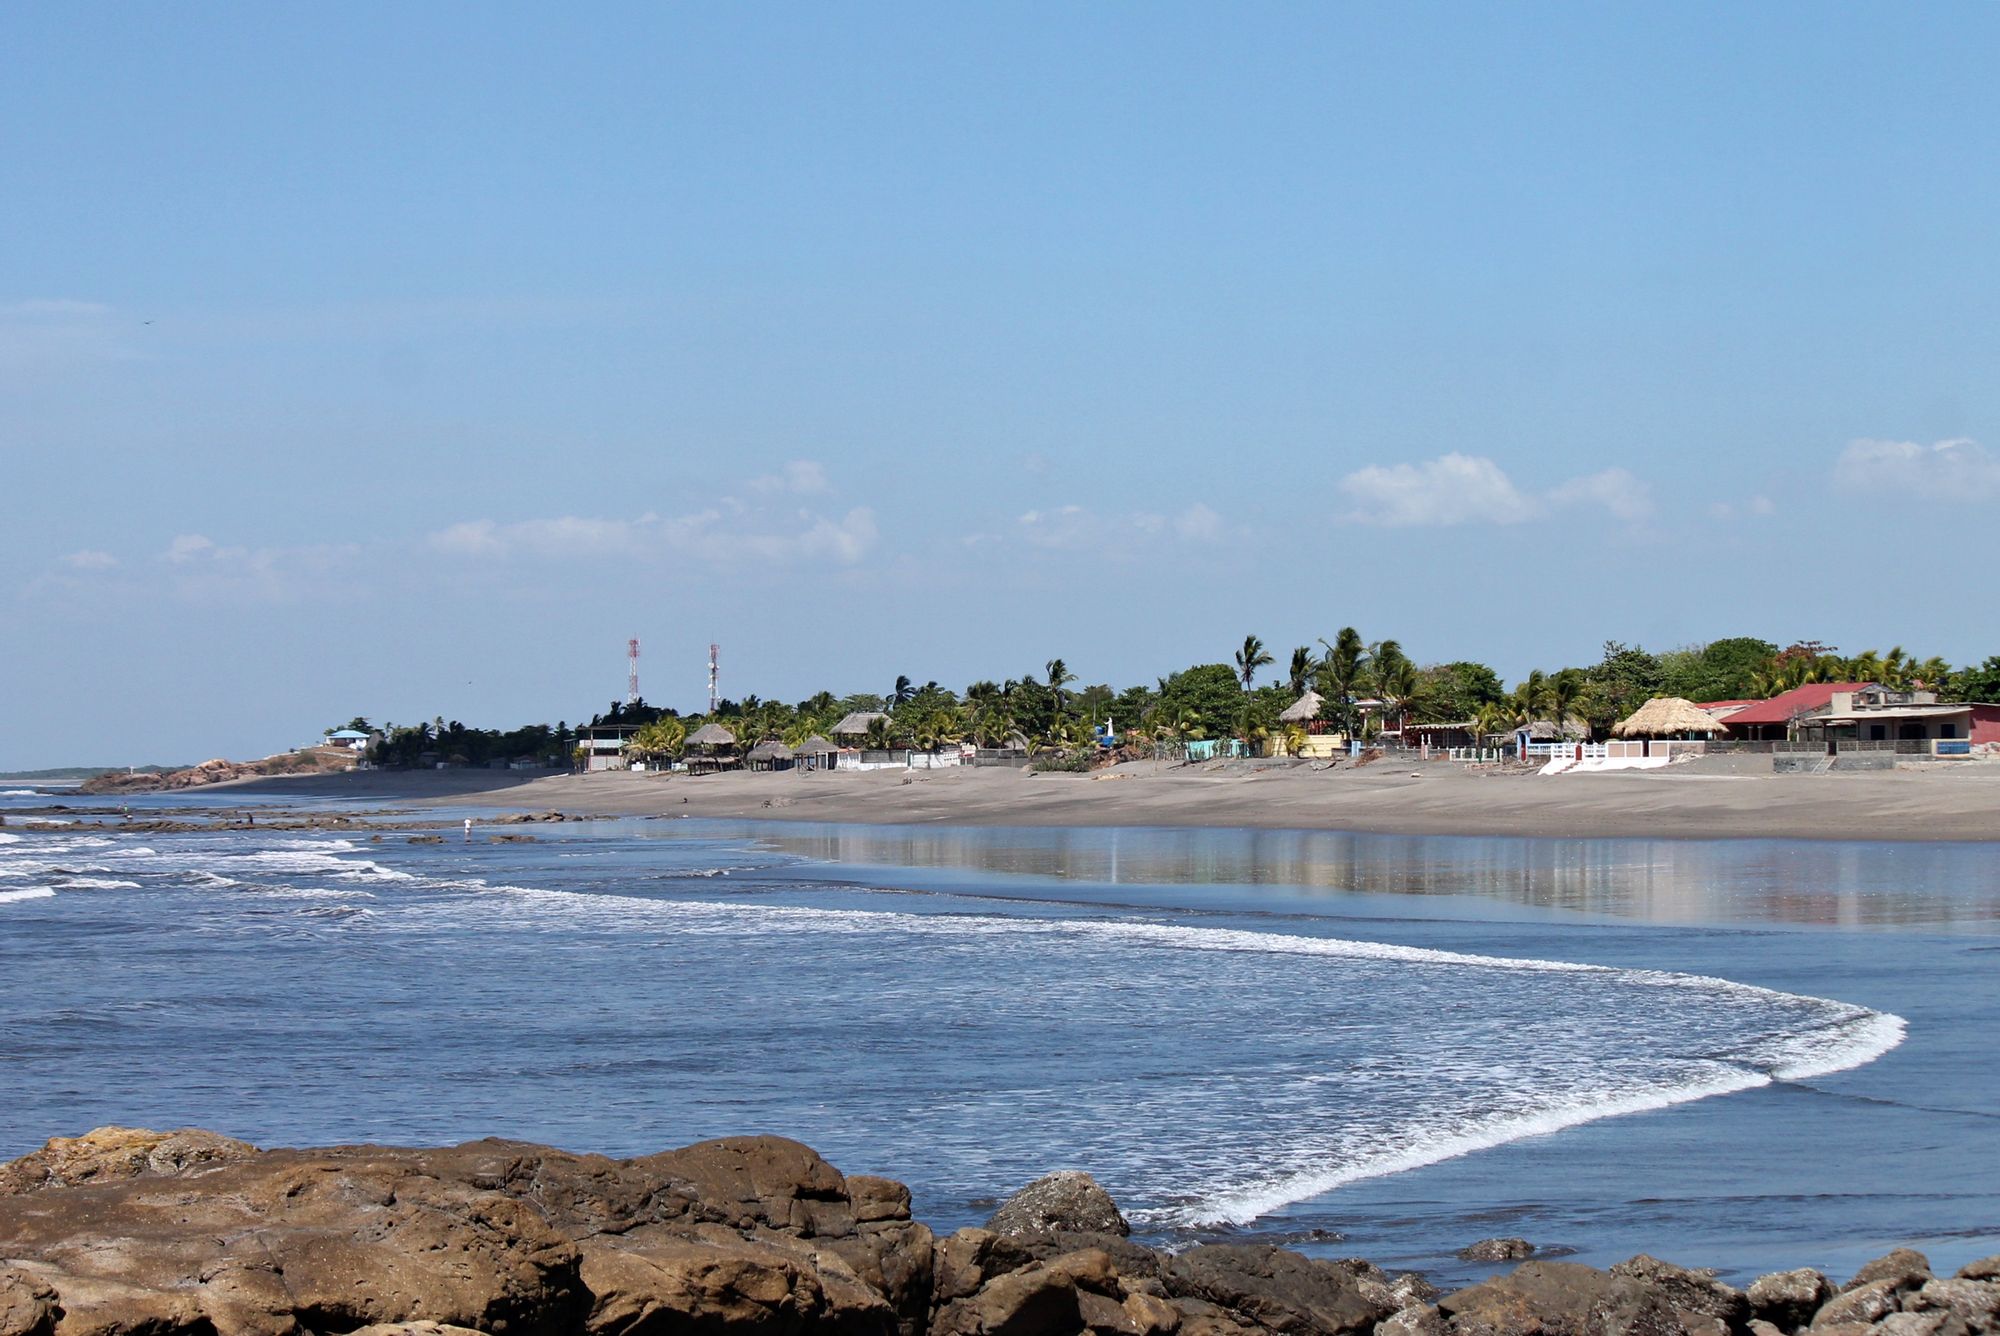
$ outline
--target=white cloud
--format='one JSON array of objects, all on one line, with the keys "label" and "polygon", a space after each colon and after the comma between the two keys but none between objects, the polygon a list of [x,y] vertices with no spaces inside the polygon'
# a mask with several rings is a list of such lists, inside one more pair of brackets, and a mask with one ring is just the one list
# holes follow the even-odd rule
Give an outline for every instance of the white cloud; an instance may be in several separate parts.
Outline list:
[{"label": "white cloud", "polygon": [[1205,504],[1197,502],[1173,518],[1173,525],[1176,535],[1184,540],[1208,542],[1221,537],[1222,523],[1219,515]]},{"label": "white cloud", "polygon": [[1613,468],[1572,479],[1541,495],[1523,491],[1493,459],[1454,452],[1416,464],[1366,467],[1344,476],[1339,485],[1355,505],[1341,517],[1346,522],[1392,527],[1442,527],[1476,523],[1511,525],[1533,520],[1556,508],[1597,507],[1627,524],[1644,520],[1653,513],[1650,485],[1623,468]]},{"label": "white cloud", "polygon": [[787,493],[797,495],[812,495],[830,492],[832,487],[823,466],[814,461],[796,460],[785,463],[777,474],[763,476],[753,480],[750,485],[753,490],[768,493]]},{"label": "white cloud", "polygon": [[1942,441],[1926,446],[1915,442],[1862,439],[1851,442],[1837,459],[1833,474],[1835,485],[1845,491],[1869,494],[1899,492],[1937,501],[1975,501],[2000,496],[2000,462],[1974,440],[1962,438]]},{"label": "white cloud", "polygon": [[739,509],[728,515],[714,508],[679,516],[643,515],[635,519],[564,516],[502,524],[488,519],[457,523],[427,536],[430,549],[454,557],[565,559],[688,557],[724,565],[746,560],[777,565],[825,559],[849,566],[860,561],[877,543],[880,534],[872,510],[857,508],[836,519],[804,510],[774,514]]},{"label": "white cloud", "polygon": [[1586,505],[1600,505],[1615,518],[1630,522],[1648,518],[1653,510],[1649,486],[1625,469],[1613,468],[1566,482],[1549,493],[1549,502],[1560,507]]},{"label": "white cloud", "polygon": [[34,378],[71,371],[131,356],[126,340],[137,322],[120,316],[111,308],[99,303],[69,299],[35,299],[0,303],[0,373],[18,373]]},{"label": "white cloud", "polygon": [[1725,501],[1716,502],[1709,505],[1708,512],[1711,517],[1719,521],[1729,521],[1744,515],[1752,517],[1767,517],[1776,513],[1777,506],[1769,497],[1759,494],[1751,497],[1741,504]]},{"label": "white cloud", "polygon": [[[1137,544],[1173,541],[1189,544],[1210,543],[1222,537],[1224,525],[1220,515],[1199,501],[1171,516],[1151,511],[1105,515],[1078,504],[1029,511],[1016,518],[1015,536],[1032,546],[1057,550],[1109,549],[1129,553]],[[975,535],[971,542],[986,541],[989,536]]]},{"label": "white cloud", "polygon": [[99,571],[114,568],[119,564],[116,557],[107,552],[91,549],[85,549],[65,555],[60,559],[64,564],[76,570],[91,571]]},{"label": "white cloud", "polygon": [[1540,510],[1532,499],[1522,494],[1493,460],[1454,452],[1423,463],[1367,467],[1347,475],[1339,484],[1356,506],[1343,517],[1352,522],[1396,527],[1457,525],[1472,522],[1511,524],[1532,519]]},{"label": "white cloud", "polygon": [[184,565],[205,558],[213,557],[219,551],[213,541],[201,534],[185,534],[174,537],[162,557],[170,563]]}]

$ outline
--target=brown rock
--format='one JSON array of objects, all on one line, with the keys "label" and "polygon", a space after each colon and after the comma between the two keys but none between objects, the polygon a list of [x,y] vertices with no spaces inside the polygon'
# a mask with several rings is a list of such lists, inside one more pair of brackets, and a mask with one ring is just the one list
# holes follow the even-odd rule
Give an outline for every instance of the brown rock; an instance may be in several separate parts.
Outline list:
[{"label": "brown rock", "polygon": [[1960,1268],[1956,1274],[1957,1278],[1980,1280],[2000,1280],[2000,1255],[1995,1255],[1973,1261]]},{"label": "brown rock", "polygon": [[0,1167],[0,1195],[150,1176],[160,1177],[185,1175],[257,1154],[255,1146],[191,1128],[165,1134],[145,1129],[103,1127],[74,1138],[53,1138],[40,1150]]},{"label": "brown rock", "polygon": [[1917,1289],[1932,1277],[1930,1262],[1924,1254],[1907,1248],[1899,1248],[1864,1265],[1842,1289],[1850,1291],[1878,1281],[1889,1280],[1896,1282],[1894,1287],[1898,1292]]},{"label": "brown rock", "polygon": [[1077,1232],[1128,1235],[1131,1229],[1114,1202],[1089,1174],[1076,1171],[1057,1171],[1034,1181],[1015,1194],[986,1222],[986,1229],[998,1234]]},{"label": "brown rock", "polygon": [[1172,1296],[1198,1299],[1229,1309],[1273,1330],[1329,1333],[1368,1332],[1394,1311],[1394,1305],[1369,1297],[1353,1270],[1274,1247],[1253,1245],[1206,1245],[1167,1260],[1163,1277]]},{"label": "brown rock", "polygon": [[1442,1298],[1439,1305],[1457,1336],[1680,1336],[1685,1330],[1668,1300],[1646,1282],[1576,1264],[1553,1262],[1527,1262],[1506,1275]]},{"label": "brown rock", "polygon": [[1962,1278],[1932,1279],[1904,1300],[1904,1307],[1910,1312],[1943,1312],[1965,1324],[1975,1332],[2000,1332],[2000,1283]]},{"label": "brown rock", "polygon": [[1814,1331],[1849,1324],[1871,1325],[1890,1314],[1899,1310],[1897,1280],[1890,1278],[1867,1282],[1844,1291],[1823,1305],[1812,1318],[1811,1327]]},{"label": "brown rock", "polygon": [[591,1300],[583,1329],[592,1336],[663,1336],[695,1329],[763,1331],[821,1328],[830,1331],[883,1334],[896,1331],[894,1316],[884,1299],[843,1266],[761,1240],[742,1239],[715,1228],[692,1238],[659,1234],[637,1237],[607,1237],[586,1243],[580,1275]]},{"label": "brown rock", "polygon": [[1078,1331],[1083,1326],[1077,1292],[1072,1276],[1039,1263],[996,1277],[972,1296],[954,1301],[938,1311],[929,1329],[933,1336],[1041,1336]]},{"label": "brown rock", "polygon": [[1457,1256],[1462,1260],[1484,1262],[1518,1260],[1532,1257],[1535,1251],[1534,1245],[1524,1238],[1510,1236],[1482,1239],[1460,1250]]},{"label": "brown rock", "polygon": [[1692,1330],[1698,1324],[1688,1321],[1692,1316],[1718,1319],[1726,1329],[1737,1327],[1749,1317],[1750,1304],[1742,1292],[1718,1280],[1715,1270],[1686,1268],[1643,1254],[1610,1267],[1612,1274],[1626,1276],[1642,1281],[1661,1292],[1669,1304],[1681,1312],[1683,1324]]},{"label": "brown rock", "polygon": [[910,1219],[911,1199],[909,1189],[901,1183],[891,1179],[867,1175],[847,1176],[846,1185],[856,1220],[860,1222],[905,1221]]},{"label": "brown rock", "polygon": [[1833,1288],[1825,1276],[1816,1270],[1804,1268],[1760,1276],[1745,1293],[1755,1316],[1786,1332],[1795,1331],[1804,1326],[1833,1295]]},{"label": "brown rock", "polygon": [[55,1289],[26,1272],[11,1268],[0,1269],[0,1336],[54,1336],[57,1314]]},{"label": "brown rock", "polygon": [[1420,1303],[1402,1309],[1376,1324],[1374,1336],[1445,1336],[1447,1329],[1443,1315],[1435,1305]]}]

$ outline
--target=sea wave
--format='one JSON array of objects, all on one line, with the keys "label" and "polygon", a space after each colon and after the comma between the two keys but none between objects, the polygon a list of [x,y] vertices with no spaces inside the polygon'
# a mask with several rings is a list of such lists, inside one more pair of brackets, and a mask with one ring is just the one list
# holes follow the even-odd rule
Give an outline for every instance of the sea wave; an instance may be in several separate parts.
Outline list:
[{"label": "sea wave", "polygon": [[11,890],[0,890],[0,904],[51,898],[55,897],[55,890],[45,887],[31,887]]},{"label": "sea wave", "polygon": [[140,889],[140,883],[121,879],[80,876],[75,876],[65,880],[61,885],[66,889],[92,889],[107,890]]}]

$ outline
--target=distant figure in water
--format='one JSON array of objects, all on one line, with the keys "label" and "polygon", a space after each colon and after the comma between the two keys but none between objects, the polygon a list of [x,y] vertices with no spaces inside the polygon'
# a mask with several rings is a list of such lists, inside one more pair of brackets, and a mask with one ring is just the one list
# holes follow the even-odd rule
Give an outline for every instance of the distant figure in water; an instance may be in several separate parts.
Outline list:
[{"label": "distant figure in water", "polygon": [[470,841],[472,826],[472,821],[469,817],[464,820],[464,838],[466,842]]}]

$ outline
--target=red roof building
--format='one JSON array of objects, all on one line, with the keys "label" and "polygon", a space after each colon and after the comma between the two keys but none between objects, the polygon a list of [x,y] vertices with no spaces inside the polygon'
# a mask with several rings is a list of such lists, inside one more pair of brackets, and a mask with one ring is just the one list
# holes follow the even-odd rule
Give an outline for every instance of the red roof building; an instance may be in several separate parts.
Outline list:
[{"label": "red roof building", "polygon": [[1751,704],[1720,717],[1729,738],[1751,740],[1784,740],[1795,722],[1803,717],[1828,710],[1836,693],[1856,693],[1871,685],[1864,683],[1812,683]]}]

